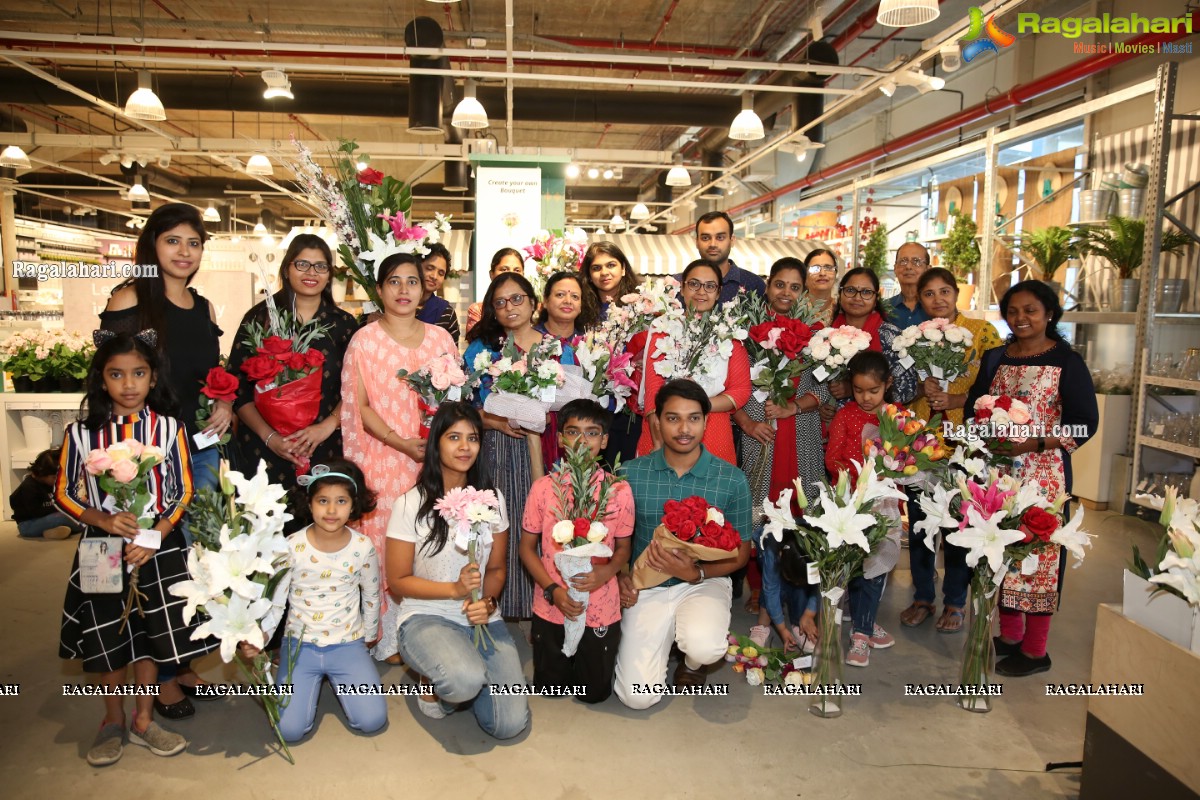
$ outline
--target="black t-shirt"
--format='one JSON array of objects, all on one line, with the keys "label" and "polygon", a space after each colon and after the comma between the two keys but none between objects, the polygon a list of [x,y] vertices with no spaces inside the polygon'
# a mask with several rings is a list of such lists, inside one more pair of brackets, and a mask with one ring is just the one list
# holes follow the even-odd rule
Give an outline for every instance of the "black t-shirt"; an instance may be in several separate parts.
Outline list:
[{"label": "black t-shirt", "polygon": [[21,522],[40,518],[54,513],[58,510],[53,503],[53,487],[37,480],[28,474],[10,496],[10,505],[12,509],[14,521]]}]

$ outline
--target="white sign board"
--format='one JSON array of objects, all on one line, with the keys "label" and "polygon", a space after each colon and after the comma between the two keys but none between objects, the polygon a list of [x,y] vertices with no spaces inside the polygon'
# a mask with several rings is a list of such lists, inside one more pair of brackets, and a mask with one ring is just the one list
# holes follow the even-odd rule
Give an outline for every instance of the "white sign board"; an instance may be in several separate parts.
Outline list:
[{"label": "white sign board", "polygon": [[475,297],[482,299],[489,283],[488,270],[493,254],[502,247],[512,247],[519,250],[530,243],[533,237],[542,229],[541,212],[541,170],[537,168],[480,167],[476,171],[476,217],[475,252],[477,268],[475,274]]}]

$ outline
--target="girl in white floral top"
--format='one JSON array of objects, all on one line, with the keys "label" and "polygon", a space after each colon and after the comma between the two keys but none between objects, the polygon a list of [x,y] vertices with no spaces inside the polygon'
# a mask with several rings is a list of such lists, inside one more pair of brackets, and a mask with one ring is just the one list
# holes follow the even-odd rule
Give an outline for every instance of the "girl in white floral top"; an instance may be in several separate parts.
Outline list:
[{"label": "girl in white floral top", "polygon": [[286,742],[298,741],[311,731],[323,680],[328,678],[352,730],[366,734],[378,732],[387,722],[386,699],[380,695],[351,694],[366,685],[380,686],[379,675],[368,649],[374,645],[379,622],[380,572],[375,548],[367,537],[346,525],[375,508],[375,494],[367,487],[361,470],[349,461],[335,460],[313,466],[311,474],[298,478],[307,489],[312,525],[287,537],[292,577],[278,679],[279,685],[292,684],[292,697],[281,713],[279,728]]}]

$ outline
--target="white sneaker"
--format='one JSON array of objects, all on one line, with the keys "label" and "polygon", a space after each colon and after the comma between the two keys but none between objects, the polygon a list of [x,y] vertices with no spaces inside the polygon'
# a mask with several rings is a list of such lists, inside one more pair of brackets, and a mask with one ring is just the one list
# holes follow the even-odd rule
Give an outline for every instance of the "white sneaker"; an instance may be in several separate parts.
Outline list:
[{"label": "white sneaker", "polygon": [[424,693],[425,689],[428,695],[433,697],[433,700],[428,700],[418,694],[418,708],[424,715],[432,719],[444,719],[447,715],[437,698],[436,694],[433,689],[433,685],[422,676],[418,684]]}]

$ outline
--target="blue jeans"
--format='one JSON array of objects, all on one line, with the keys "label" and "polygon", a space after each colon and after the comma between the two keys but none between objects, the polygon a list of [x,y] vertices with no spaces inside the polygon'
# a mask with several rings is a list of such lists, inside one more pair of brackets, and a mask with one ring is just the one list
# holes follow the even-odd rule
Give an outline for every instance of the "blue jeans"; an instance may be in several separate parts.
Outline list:
[{"label": "blue jeans", "polygon": [[[339,685],[355,687],[349,691],[365,686],[376,687],[381,686],[379,674],[363,640],[358,640],[337,644],[321,646],[287,637],[283,641],[277,684],[292,683],[293,694],[280,714],[279,730],[287,742],[297,742],[312,730],[317,704],[324,679],[328,678],[351,728],[361,733],[372,734],[382,729],[387,721],[387,705],[385,696],[343,693],[339,692]],[[290,674],[286,671],[295,650],[296,654]]]},{"label": "blue jeans", "polygon": [[74,533],[82,532],[83,528],[76,520],[60,512],[55,512],[45,516],[23,521],[17,523],[19,538],[42,538],[45,531],[56,527],[65,526],[70,527]]},{"label": "blue jeans", "polygon": [[[219,485],[218,473],[220,460],[220,456],[217,445],[201,450],[190,453],[193,478],[193,491],[198,492],[202,489],[217,489]],[[188,519],[185,515],[180,526],[187,546],[190,547],[194,540],[188,525]]]},{"label": "blue jeans", "polygon": [[779,552],[771,545],[761,546],[762,526],[755,527],[754,541],[760,544],[758,549],[762,579],[760,601],[767,611],[772,625],[797,625],[804,611],[816,611],[818,607],[819,586],[802,586],[783,580],[779,570]]},{"label": "blue jeans", "polygon": [[873,633],[877,613],[886,584],[886,573],[870,579],[859,576],[850,581],[848,588],[848,601],[854,633],[860,633],[869,636]]},{"label": "blue jeans", "polygon": [[[936,575],[936,553],[927,546],[922,535],[916,532],[916,524],[926,517],[919,507],[919,492],[908,486],[905,490],[908,497],[907,508],[909,524],[909,542],[910,566],[914,588],[914,600],[933,604],[936,599],[934,583]],[[971,573],[965,562],[967,550],[944,541],[944,530],[942,544],[944,555],[945,576],[943,586],[944,605],[965,608]]]},{"label": "blue jeans", "polygon": [[400,652],[406,662],[432,682],[437,695],[444,707],[470,707],[483,731],[498,739],[510,739],[525,730],[531,720],[525,695],[494,695],[491,690],[491,685],[525,686],[525,680],[520,659],[513,641],[502,621],[492,622],[486,627],[495,643],[482,642],[480,650],[473,645],[474,626],[454,622],[434,615],[411,616],[401,624],[398,635]]}]

